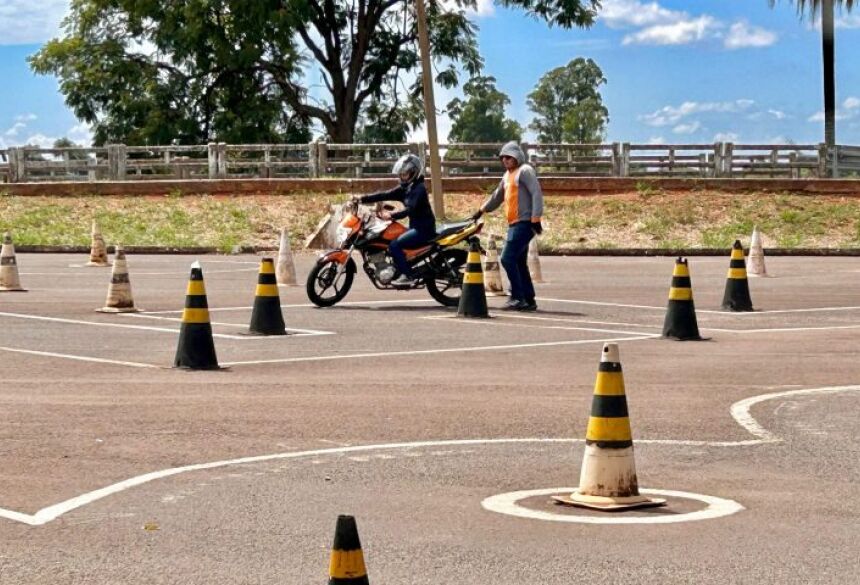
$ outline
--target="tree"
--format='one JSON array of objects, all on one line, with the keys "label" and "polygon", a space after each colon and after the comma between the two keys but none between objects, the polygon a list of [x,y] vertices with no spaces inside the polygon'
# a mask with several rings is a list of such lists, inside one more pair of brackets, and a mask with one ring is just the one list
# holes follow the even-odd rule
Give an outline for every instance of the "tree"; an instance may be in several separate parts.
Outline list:
[{"label": "tree", "polygon": [[[165,142],[175,138],[188,142],[215,137],[225,141],[246,141],[303,135],[312,120],[320,124],[330,140],[349,143],[363,114],[393,109],[392,90],[411,101],[421,94],[414,0],[106,0],[75,0],[65,24],[64,38],[51,40],[30,61],[36,73],[58,75],[65,100],[79,118],[92,124],[96,144],[111,140]],[[460,70],[477,75],[483,63],[477,49],[476,30],[464,10],[476,7],[476,0],[426,0],[432,51],[439,68],[435,81],[446,87],[454,87]],[[600,0],[496,0],[501,6],[522,8],[529,15],[563,28],[592,25]]]},{"label": "tree", "polygon": [[496,78],[489,76],[476,76],[469,80],[463,87],[465,100],[453,99],[447,106],[452,125],[448,138],[450,142],[458,142],[469,143],[519,141],[522,134],[522,128],[517,122],[505,117],[504,108],[511,103],[508,96],[495,87]]},{"label": "tree", "polygon": [[537,133],[538,141],[546,143],[601,143],[608,120],[608,110],[602,103],[599,87],[607,82],[599,66],[591,59],[578,58],[571,61],[565,66],[556,68],[543,75],[534,90],[529,94],[527,103],[532,111],[537,115],[529,126]]},{"label": "tree", "polygon": [[[808,13],[814,21],[817,12],[821,11],[822,25],[822,51],[823,73],[824,116],[825,126],[825,143],[830,149],[836,146],[835,128],[836,116],[835,63],[834,5],[838,5],[848,11],[852,10],[855,4],[854,0],[793,0],[801,17]],[[769,4],[772,8],[778,0],[769,0]]]}]

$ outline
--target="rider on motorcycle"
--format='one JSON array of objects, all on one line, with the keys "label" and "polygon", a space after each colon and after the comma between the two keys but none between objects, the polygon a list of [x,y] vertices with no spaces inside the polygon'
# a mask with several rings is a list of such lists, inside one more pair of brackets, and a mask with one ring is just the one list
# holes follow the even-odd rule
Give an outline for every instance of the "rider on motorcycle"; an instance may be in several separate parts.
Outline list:
[{"label": "rider on motorcycle", "polygon": [[419,158],[413,154],[407,154],[398,159],[393,168],[393,173],[399,176],[399,186],[391,190],[364,196],[358,199],[362,203],[371,203],[383,201],[398,201],[404,204],[404,209],[396,212],[382,211],[379,216],[384,220],[397,220],[409,217],[409,229],[392,242],[389,247],[389,252],[400,275],[392,284],[397,285],[411,285],[414,280],[414,274],[406,259],[404,250],[417,248],[436,237],[436,222],[425,185],[422,166]]}]

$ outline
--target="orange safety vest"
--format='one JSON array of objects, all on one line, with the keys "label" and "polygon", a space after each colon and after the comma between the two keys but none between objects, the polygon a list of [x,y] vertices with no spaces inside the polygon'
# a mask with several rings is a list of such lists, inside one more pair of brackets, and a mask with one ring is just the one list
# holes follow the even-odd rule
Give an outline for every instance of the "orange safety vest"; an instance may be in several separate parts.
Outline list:
[{"label": "orange safety vest", "polygon": [[505,200],[506,217],[509,225],[516,223],[519,219],[519,177],[521,166],[519,166],[512,172],[507,170],[504,176],[505,194],[504,202]]}]

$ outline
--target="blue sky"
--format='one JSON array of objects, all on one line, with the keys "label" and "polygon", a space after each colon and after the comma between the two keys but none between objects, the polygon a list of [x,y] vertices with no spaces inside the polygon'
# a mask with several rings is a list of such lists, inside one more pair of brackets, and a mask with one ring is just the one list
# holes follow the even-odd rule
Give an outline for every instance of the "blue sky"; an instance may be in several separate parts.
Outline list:
[{"label": "blue sky", "polygon": [[[480,48],[486,62],[486,73],[497,77],[498,87],[512,98],[508,114],[526,126],[532,118],[525,99],[542,74],[577,57],[591,57],[601,67],[608,81],[601,93],[610,113],[608,141],[684,143],[709,143],[720,139],[738,142],[818,142],[822,140],[820,34],[809,22],[799,20],[792,4],[785,0],[771,10],[766,0],[719,0],[643,2],[639,0],[604,0],[599,22],[589,30],[552,29],[518,11],[494,6],[491,0],[479,0],[479,10],[471,16],[479,27]],[[0,146],[50,142],[61,135],[86,143],[90,135],[65,106],[55,79],[33,76],[25,61],[43,42],[56,34],[69,0],[0,0]],[[837,33],[837,97],[839,106],[837,136],[840,143],[860,144],[860,69],[850,62],[860,49],[860,9],[853,14],[840,15]],[[437,104],[440,108],[458,92],[437,90]],[[440,133],[444,137],[451,123],[440,118]]]}]

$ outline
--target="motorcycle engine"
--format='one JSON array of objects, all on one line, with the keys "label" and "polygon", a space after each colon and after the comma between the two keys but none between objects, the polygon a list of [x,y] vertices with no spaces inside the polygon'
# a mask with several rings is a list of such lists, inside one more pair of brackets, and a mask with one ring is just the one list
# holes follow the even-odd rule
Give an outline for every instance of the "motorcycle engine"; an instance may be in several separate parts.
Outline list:
[{"label": "motorcycle engine", "polygon": [[393,280],[396,273],[395,267],[389,263],[384,252],[379,252],[368,256],[368,260],[373,264],[377,280],[383,285],[388,285]]}]

